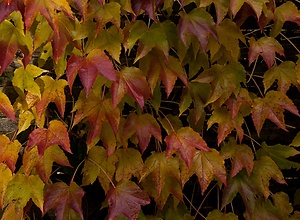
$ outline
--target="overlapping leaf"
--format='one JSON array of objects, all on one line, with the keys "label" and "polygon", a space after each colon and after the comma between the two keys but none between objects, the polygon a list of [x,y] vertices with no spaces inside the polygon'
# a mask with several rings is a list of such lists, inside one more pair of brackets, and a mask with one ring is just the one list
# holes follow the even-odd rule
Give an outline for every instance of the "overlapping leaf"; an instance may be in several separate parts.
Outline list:
[{"label": "overlapping leaf", "polygon": [[6,115],[6,116],[14,121],[16,121],[14,109],[8,97],[0,90],[0,111]]},{"label": "overlapping leaf", "polygon": [[167,144],[166,155],[168,159],[174,152],[179,151],[181,157],[185,162],[188,167],[191,167],[195,153],[196,153],[196,149],[198,149],[202,151],[211,151],[211,150],[207,145],[206,143],[200,135],[199,133],[195,132],[192,128],[188,127],[183,127],[178,130],[177,132],[173,131],[165,138],[166,146]]},{"label": "overlapping leaf", "polygon": [[156,20],[155,15],[155,13],[156,7],[160,5],[163,1],[161,0],[132,0],[131,2],[133,11],[137,17],[141,11],[142,10],[144,10],[149,17],[150,18],[153,20]]},{"label": "overlapping leaf", "polygon": [[148,195],[140,189],[138,185],[137,186],[134,182],[126,180],[128,181],[123,181],[117,184],[115,188],[111,187],[107,194],[107,200],[109,205],[108,216],[109,219],[114,219],[122,214],[129,218],[130,219],[135,219],[137,218],[142,206],[146,205],[150,203],[150,199]]},{"label": "overlapping leaf", "polygon": [[70,219],[74,219],[73,213],[71,212],[75,211],[83,220],[83,214],[81,205],[83,196],[84,196],[84,192],[82,188],[80,188],[77,184],[73,182],[69,185],[63,182],[56,182],[58,183],[51,184],[47,189],[45,193],[44,210],[43,208],[44,213],[48,212],[49,210],[53,208],[55,212],[56,219],[59,220]]},{"label": "overlapping leaf", "polygon": [[287,95],[281,92],[275,91],[269,91],[264,98],[258,98],[254,99],[253,107],[252,112],[252,117],[257,133],[259,134],[266,119],[270,120],[274,123],[280,128],[284,130],[286,130],[285,124],[284,115],[283,113],[285,109],[289,111],[297,116],[300,116],[297,108],[293,103],[287,96]]},{"label": "overlapping leaf", "polygon": [[234,17],[244,4],[245,3],[246,3],[251,6],[251,8],[255,11],[257,18],[259,18],[262,12],[264,4],[268,2],[268,0],[231,0],[230,3],[230,7],[232,14],[233,12]]},{"label": "overlapping leaf", "polygon": [[142,152],[143,153],[146,149],[147,148],[150,141],[151,136],[153,136],[158,140],[161,142],[162,138],[161,135],[161,131],[160,127],[158,123],[153,116],[147,113],[145,114],[140,115],[134,114],[130,114],[126,120],[126,121],[123,128],[122,137],[124,139],[123,144],[123,146],[127,146],[127,142],[124,142],[128,139],[135,134],[137,135],[138,141],[139,146]]},{"label": "overlapping leaf", "polygon": [[200,7],[206,7],[213,3],[216,9],[217,20],[217,24],[218,24],[223,20],[227,13],[230,5],[230,1],[222,0],[202,0],[200,3]]},{"label": "overlapping leaf", "polygon": [[24,1],[22,0],[14,0],[16,1],[8,0],[4,0],[0,2],[0,23],[2,23],[13,11],[17,11],[18,10],[22,12],[24,11]]},{"label": "overlapping leaf", "polygon": [[3,207],[3,202],[4,196],[7,186],[9,182],[12,178],[12,171],[3,163],[1,163],[0,166],[0,177],[1,175],[0,182],[0,209],[4,208]]},{"label": "overlapping leaf", "polygon": [[68,133],[67,129],[64,124],[60,121],[56,120],[52,120],[49,124],[49,128],[38,128],[31,132],[29,136],[29,139],[27,145],[27,151],[31,150],[34,146],[38,146],[38,154],[40,157],[43,156],[46,149],[51,146],[57,144],[63,148],[66,152],[72,153],[70,147],[70,142]]},{"label": "overlapping leaf", "polygon": [[16,164],[18,157],[19,152],[21,148],[21,145],[18,140],[11,141],[8,137],[4,135],[0,135],[0,162],[4,162],[12,172],[14,172],[16,168]]}]

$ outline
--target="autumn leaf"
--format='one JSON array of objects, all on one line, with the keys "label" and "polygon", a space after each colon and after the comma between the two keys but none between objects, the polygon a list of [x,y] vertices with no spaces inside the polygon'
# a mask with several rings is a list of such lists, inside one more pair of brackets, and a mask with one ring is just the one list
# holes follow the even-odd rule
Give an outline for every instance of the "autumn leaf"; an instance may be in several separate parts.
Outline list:
[{"label": "autumn leaf", "polygon": [[56,218],[57,220],[70,219],[70,215],[72,215],[72,211],[74,211],[82,218],[80,219],[84,219],[83,215],[82,210],[81,204],[84,193],[83,189],[79,187],[76,183],[73,182],[69,185],[63,182],[56,182],[58,183],[50,184],[45,193],[44,200],[45,198],[44,204],[44,208],[43,212],[46,213],[51,209],[54,209]]},{"label": "autumn leaf", "polygon": [[281,32],[283,26],[286,21],[294,22],[299,25],[300,25],[300,13],[296,5],[291,1],[288,1],[275,8],[274,15],[274,24],[270,33],[270,36],[275,37]]},{"label": "autumn leaf", "polygon": [[[145,162],[140,180],[146,191],[146,192],[151,194],[155,199],[155,200],[161,209],[163,208],[170,194],[172,194],[176,197],[181,200],[183,196],[177,191],[181,191],[179,164],[178,159],[171,156],[171,157],[167,159],[164,152],[160,153],[152,152],[151,156],[148,157]],[[152,185],[150,181],[153,181]],[[154,183],[155,189],[153,186]]]},{"label": "autumn leaf", "polygon": [[0,90],[0,111],[6,115],[6,117],[7,117],[13,120],[14,121],[16,121],[14,109],[8,97]]},{"label": "autumn leaf", "polygon": [[75,112],[76,110],[76,114],[74,118],[73,126],[77,124],[85,118],[87,118],[91,126],[87,139],[87,143],[90,144],[96,136],[100,134],[102,126],[103,121],[107,121],[113,130],[115,137],[118,130],[120,119],[120,112],[118,108],[114,108],[111,99],[106,99],[102,100],[92,92],[89,93],[88,97],[86,97],[85,93],[86,92],[82,91],[72,111]]},{"label": "autumn leaf", "polygon": [[141,174],[143,167],[143,161],[140,153],[138,150],[131,148],[126,149],[122,148],[115,150],[115,154],[118,158],[117,168],[115,174],[116,181],[120,182],[121,181],[126,180],[130,180],[132,176],[139,178]]},{"label": "autumn leaf", "polygon": [[143,108],[145,100],[146,99],[150,98],[150,91],[146,78],[141,71],[141,70],[135,67],[126,67],[120,71],[118,75],[117,73],[118,81],[113,82],[111,87],[112,97],[113,106],[116,107],[120,102],[126,93],[133,97],[140,107]]},{"label": "autumn leaf", "polygon": [[200,3],[200,7],[206,7],[214,3],[215,9],[216,7],[217,24],[221,24],[219,23],[223,20],[227,13],[230,5],[230,1],[222,0],[202,0]]},{"label": "autumn leaf", "polygon": [[18,140],[11,141],[8,137],[2,134],[1,136],[0,134],[0,162],[4,162],[12,172],[14,172],[16,168],[16,163],[19,156],[19,152],[22,146],[21,145]]},{"label": "autumn leaf", "polygon": [[291,61],[286,61],[279,64],[281,65],[271,67],[271,68],[264,73],[263,84],[264,82],[265,93],[272,86],[274,82],[277,82],[277,86],[278,86],[277,90],[286,93],[289,89],[292,84],[300,88],[300,87],[297,81],[296,69],[295,68],[295,63]]},{"label": "autumn leaf", "polygon": [[206,151],[206,152],[211,150],[207,145],[206,143],[200,135],[199,133],[195,132],[192,128],[188,127],[182,127],[176,132],[174,131],[169,134],[164,140],[167,146],[166,153],[166,157],[168,158],[174,153],[179,150],[181,158],[185,161],[185,162],[188,167],[192,167],[191,166],[193,162],[193,158],[196,152],[196,148],[202,151]]},{"label": "autumn leaf", "polygon": [[0,182],[0,209],[3,209],[3,201],[5,192],[8,184],[12,178],[12,172],[8,167],[8,166],[3,163],[1,163],[0,166],[0,177],[1,175]]},{"label": "autumn leaf", "polygon": [[18,129],[17,135],[18,134],[24,131],[30,127],[31,123],[35,118],[31,111],[24,111],[19,114]]},{"label": "autumn leaf", "polygon": [[16,1],[8,0],[4,0],[0,2],[0,23],[2,23],[13,11],[17,11],[18,10],[22,12],[23,10],[24,12],[24,1],[22,0],[14,0]]},{"label": "autumn leaf", "polygon": [[29,200],[31,199],[35,204],[42,212],[43,208],[43,204],[44,200],[43,194],[44,186],[45,185],[41,179],[36,175],[29,175],[29,176],[22,174],[18,173],[18,174],[13,175],[13,177],[9,182],[8,184],[4,195],[3,204],[5,206],[14,201],[17,201],[20,208],[24,208]]},{"label": "autumn leaf", "polygon": [[189,36],[189,34],[194,35],[198,40],[204,52],[206,52],[206,48],[208,43],[208,41],[210,34],[214,36],[217,40],[217,34],[215,28],[215,24],[210,14],[203,9],[201,8],[195,8],[197,9],[193,9],[190,13],[180,12],[180,18],[178,26],[179,34],[180,39],[182,40],[185,46],[187,46],[187,36]]},{"label": "autumn leaf", "polygon": [[251,7],[256,14],[256,15],[258,19],[261,15],[263,8],[264,4],[265,4],[269,1],[267,0],[231,0],[230,3],[230,7],[232,14],[233,12],[234,17],[244,4],[245,3],[246,3],[251,6]]},{"label": "autumn leaf", "polygon": [[69,162],[63,151],[60,149],[58,145],[54,145],[49,147],[45,150],[43,157],[39,157],[38,153],[38,149],[39,148],[35,147],[29,151],[25,151],[23,156],[22,161],[24,172],[25,174],[30,175],[31,172],[33,168],[36,168],[36,170],[42,180],[46,183],[48,183],[52,172],[53,163],[56,163],[60,165],[65,166],[72,167]]},{"label": "autumn leaf", "polygon": [[275,38],[269,37],[264,36],[257,40],[257,41],[253,38],[249,39],[250,46],[248,54],[249,61],[249,65],[250,65],[257,59],[260,54],[266,63],[269,69],[275,62],[275,56],[277,52],[280,56],[284,56],[284,50],[282,46]]},{"label": "autumn leaf", "polygon": [[190,176],[194,173],[197,175],[199,183],[201,187],[201,191],[202,195],[203,195],[209,185],[214,178],[217,177],[222,183],[226,185],[226,172],[224,164],[224,161],[220,155],[219,152],[214,149],[210,149],[212,150],[208,152],[202,151],[196,151],[194,158],[193,163],[190,169]]},{"label": "autumn leaf", "polygon": [[122,214],[131,219],[135,219],[137,218],[142,206],[144,206],[150,203],[150,199],[148,195],[140,189],[138,185],[131,181],[127,180],[118,183],[115,187],[111,187],[107,193],[107,201],[109,205],[108,215],[108,219],[114,219]]},{"label": "autumn leaf", "polygon": [[124,125],[122,135],[123,141],[123,146],[127,146],[126,142],[129,138],[135,134],[137,135],[138,141],[139,146],[143,154],[144,150],[145,151],[149,144],[151,136],[154,136],[157,140],[161,142],[162,138],[161,135],[161,131],[160,127],[158,123],[153,116],[147,113],[139,115],[135,114],[130,114],[126,120],[126,121]]},{"label": "autumn leaf", "polygon": [[280,169],[284,169],[299,168],[300,164],[287,159],[290,157],[292,157],[299,154],[300,152],[295,149],[295,148],[279,144],[273,145],[274,146],[269,146],[264,142],[263,142],[260,149],[256,152],[256,156],[258,159],[264,156],[269,156],[277,165]]},{"label": "autumn leaf", "polygon": [[114,154],[107,156],[104,148],[99,146],[93,146],[95,147],[91,148],[89,152],[83,168],[82,171],[83,174],[82,185],[86,186],[87,185],[92,184],[97,178],[105,192],[107,192],[111,184],[110,180],[112,179],[115,173],[116,168],[115,165],[118,161],[118,157]]},{"label": "autumn leaf", "polygon": [[48,129],[44,128],[38,128],[36,129],[30,133],[29,138],[27,145],[27,151],[29,151],[35,146],[39,147],[38,148],[38,154],[41,158],[43,156],[46,149],[51,146],[57,144],[61,146],[64,150],[70,153],[72,153],[70,147],[70,142],[67,129],[64,124],[60,121],[56,120],[52,120],[49,124]]},{"label": "autumn leaf", "polygon": [[285,109],[297,116],[300,116],[297,108],[293,103],[287,96],[287,95],[281,92],[275,91],[269,91],[264,98],[258,98],[254,99],[254,101],[252,111],[252,117],[257,133],[259,134],[266,119],[268,119],[275,123],[278,127],[284,130],[286,130],[284,118],[284,113],[283,115],[284,109]]},{"label": "autumn leaf", "polygon": [[243,114],[239,114],[232,118],[230,113],[225,107],[221,107],[214,110],[211,117],[209,119],[207,123],[208,129],[215,123],[218,123],[218,144],[219,146],[222,141],[224,141],[227,136],[231,133],[233,129],[236,129],[240,143],[243,139],[244,133],[242,126],[244,122]]},{"label": "autumn leaf", "polygon": [[300,132],[298,132],[296,136],[294,138],[291,144],[289,145],[292,146],[299,147],[300,145]]},{"label": "autumn leaf", "polygon": [[226,214],[221,212],[220,210],[214,210],[210,212],[206,218],[206,220],[225,219],[223,220],[238,220],[238,216],[231,212],[226,213]]},{"label": "autumn leaf", "polygon": [[250,176],[252,172],[254,164],[254,155],[251,148],[248,146],[244,144],[238,145],[234,139],[230,138],[229,142],[225,144],[222,148],[220,152],[221,157],[225,159],[232,158],[232,166],[231,170],[230,175],[231,178],[235,176],[244,168],[247,170],[248,176]]},{"label": "autumn leaf", "polygon": [[41,76],[40,79],[42,80],[44,84],[44,88],[42,93],[41,100],[39,101],[35,104],[38,120],[41,120],[42,115],[44,114],[50,102],[54,102],[61,116],[64,117],[66,98],[65,94],[64,89],[67,85],[67,81],[63,79],[55,80],[52,77],[48,76]]},{"label": "autumn leaf", "polygon": [[203,83],[211,83],[212,88],[212,92],[210,97],[207,101],[206,105],[213,103],[217,101],[217,105],[220,106],[224,103],[237,88],[240,88],[240,83],[245,83],[245,71],[243,66],[239,63],[230,63],[224,66],[219,64],[214,64],[211,68],[204,71],[193,81]]},{"label": "autumn leaf", "polygon": [[88,55],[83,57],[73,54],[71,56],[68,61],[66,69],[66,73],[70,90],[72,90],[73,84],[76,77],[78,73],[83,86],[84,86],[87,95],[88,95],[98,75],[100,74],[109,80],[113,81],[117,80],[115,71],[112,63],[102,50],[98,49],[93,49]]},{"label": "autumn leaf", "polygon": [[156,20],[155,15],[155,11],[156,9],[162,1],[160,0],[159,1],[155,0],[132,0],[131,2],[133,13],[134,11],[135,16],[139,15],[142,9],[143,10],[144,10],[151,20]]}]

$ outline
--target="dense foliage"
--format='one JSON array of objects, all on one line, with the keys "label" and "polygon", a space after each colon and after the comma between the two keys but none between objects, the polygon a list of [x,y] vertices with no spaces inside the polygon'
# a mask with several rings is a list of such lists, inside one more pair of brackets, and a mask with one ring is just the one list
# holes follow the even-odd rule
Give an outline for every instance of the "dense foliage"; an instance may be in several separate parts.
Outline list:
[{"label": "dense foliage", "polygon": [[[15,96],[11,96],[0,90],[0,111],[17,124],[18,129],[12,134],[0,134],[0,199],[1,219],[126,219],[299,219],[300,190],[289,188],[290,172],[297,173],[300,166],[297,148],[300,144],[299,118],[300,63],[297,58],[300,51],[294,41],[299,38],[300,12],[297,7],[298,2],[266,0],[53,0],[1,0],[0,5],[0,75],[14,88]],[[270,139],[270,130],[277,138]]]}]

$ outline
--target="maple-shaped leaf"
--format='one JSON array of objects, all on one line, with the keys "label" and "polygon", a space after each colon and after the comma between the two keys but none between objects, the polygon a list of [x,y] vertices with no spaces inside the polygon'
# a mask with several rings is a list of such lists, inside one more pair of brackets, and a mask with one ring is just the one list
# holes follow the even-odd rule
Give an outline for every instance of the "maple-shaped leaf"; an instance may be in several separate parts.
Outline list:
[{"label": "maple-shaped leaf", "polygon": [[34,80],[34,78],[39,76],[46,71],[32,64],[27,64],[26,68],[22,67],[19,68],[14,71],[14,76],[12,82],[13,86],[17,88],[17,92],[19,92],[19,95],[25,95],[23,91],[28,91],[34,95],[40,97],[41,95],[40,89],[38,85]]},{"label": "maple-shaped leaf", "polygon": [[108,219],[114,219],[122,214],[131,219],[135,219],[137,218],[142,206],[144,206],[150,203],[150,199],[148,195],[140,189],[140,187],[133,182],[128,180],[122,181],[117,184],[115,188],[111,187],[107,193],[107,201],[109,206],[108,215]]},{"label": "maple-shaped leaf", "polygon": [[242,141],[244,134],[244,132],[242,126],[244,122],[243,114],[239,114],[237,115],[233,118],[231,118],[231,114],[225,107],[221,107],[214,110],[211,117],[209,119],[207,123],[209,129],[214,123],[218,123],[218,145],[231,133],[233,129],[236,129],[236,131],[238,135],[240,141]]},{"label": "maple-shaped leaf", "polygon": [[[0,33],[1,31],[0,40],[0,57],[3,57],[0,61],[0,74],[1,76],[4,71],[10,64],[15,56],[16,52],[20,49],[24,55],[23,62],[24,65],[26,66],[29,62],[31,58],[32,50],[32,39],[29,33],[24,34],[24,33],[23,29],[21,25],[16,26],[11,22],[7,20],[4,20],[0,25]],[[17,18],[16,22],[21,19],[21,15],[18,14],[16,17]]]},{"label": "maple-shaped leaf", "polygon": [[88,7],[88,12],[87,19],[91,19],[96,21],[97,26],[96,27],[96,35],[98,35],[103,29],[108,22],[112,22],[111,23],[118,28],[120,27],[120,12],[121,6],[119,3],[115,2],[111,2],[101,5],[98,3],[94,1],[90,1]]},{"label": "maple-shaped leaf", "polygon": [[18,201],[18,204],[20,208],[24,208],[29,200],[31,199],[35,204],[42,212],[43,209],[44,195],[44,185],[45,185],[38,175],[30,175],[28,176],[24,174],[15,174],[8,184],[4,195],[3,204],[5,206],[14,201]]},{"label": "maple-shaped leaf", "polygon": [[67,129],[64,124],[60,121],[56,120],[52,120],[49,124],[48,128],[38,128],[31,132],[29,136],[29,139],[27,145],[27,151],[31,150],[34,146],[38,146],[38,153],[41,158],[43,156],[46,149],[51,146],[57,144],[63,148],[66,152],[72,153],[70,147],[70,142]]},{"label": "maple-shaped leaf", "polygon": [[238,216],[231,212],[226,213],[226,214],[221,212],[221,211],[216,209],[212,211],[211,211],[206,218],[206,220],[225,219],[223,220],[238,220]]},{"label": "maple-shaped leaf", "polygon": [[44,88],[42,93],[41,100],[35,104],[38,120],[40,120],[42,116],[45,112],[50,102],[54,102],[61,116],[64,117],[66,98],[65,94],[64,89],[67,85],[67,81],[63,79],[55,80],[52,77],[48,76],[42,76],[39,78],[43,81],[44,85]]},{"label": "maple-shaped leaf", "polygon": [[16,167],[16,163],[19,155],[18,156],[21,147],[22,147],[18,140],[11,141],[8,137],[2,134],[1,136],[0,134],[0,162],[4,162],[13,173]]},{"label": "maple-shaped leaf", "polygon": [[260,149],[256,152],[256,156],[258,159],[264,156],[269,156],[277,165],[280,169],[284,169],[299,168],[300,164],[299,163],[288,160],[288,158],[299,154],[300,152],[295,149],[295,148],[279,144],[273,145],[274,146],[269,146],[264,142],[263,142]]},{"label": "maple-shaped leaf", "polygon": [[276,81],[278,86],[277,90],[286,93],[292,84],[295,85],[300,89],[297,79],[296,71],[295,67],[295,63],[291,61],[285,61],[280,64],[281,65],[271,67],[271,68],[264,73],[263,83],[264,83],[265,92],[272,86],[275,81]]},{"label": "maple-shaped leaf", "polygon": [[167,59],[169,52],[169,45],[167,35],[163,28],[162,24],[155,24],[157,23],[152,24],[150,28],[146,26],[145,22],[141,21],[136,21],[131,27],[129,31],[129,35],[125,42],[126,49],[131,50],[137,41],[139,41],[138,43],[138,47],[136,56],[134,62],[136,62],[145,56],[154,48],[162,52]]},{"label": "maple-shaped leaf", "polygon": [[253,37],[249,40],[250,46],[248,54],[249,61],[249,65],[250,65],[257,59],[260,54],[266,63],[269,69],[275,62],[275,56],[277,52],[279,55],[284,56],[284,50],[282,46],[276,39],[272,37],[268,37],[264,36],[265,37],[262,37],[256,41]]},{"label": "maple-shaped leaf", "polygon": [[274,123],[280,128],[284,130],[286,130],[284,118],[284,114],[283,113],[285,109],[294,114],[295,115],[300,116],[297,108],[294,104],[287,96],[287,95],[281,92],[277,91],[269,91],[264,98],[258,98],[254,99],[254,101],[252,111],[252,117],[257,133],[259,134],[266,119],[270,120]]},{"label": "maple-shaped leaf", "polygon": [[95,146],[89,150],[88,155],[83,168],[82,171],[83,174],[82,185],[87,185],[92,184],[97,178],[105,192],[107,192],[111,184],[110,179],[112,179],[115,173],[116,168],[115,165],[118,161],[118,157],[114,154],[107,156],[105,149],[103,147]]},{"label": "maple-shaped leaf", "polygon": [[132,148],[128,148],[126,149],[122,148],[115,151],[115,154],[118,158],[118,162],[116,171],[115,176],[116,180],[119,182],[123,180],[130,180],[132,176],[139,178],[141,174],[141,172],[143,168],[143,161],[140,152],[137,150]]},{"label": "maple-shaped leaf", "polygon": [[224,103],[237,88],[240,88],[240,83],[245,83],[246,77],[245,71],[243,67],[240,63],[234,62],[235,63],[230,63],[224,66],[219,64],[214,64],[211,68],[204,71],[194,80],[195,82],[206,83],[211,83],[212,91],[211,95],[206,104],[207,105],[214,102],[218,100],[217,105],[220,106]]},{"label": "maple-shaped leaf", "polygon": [[220,181],[226,185],[226,172],[223,159],[220,155],[219,152],[214,149],[210,149],[212,150],[208,152],[202,151],[196,151],[194,158],[193,163],[190,169],[190,172],[191,176],[194,172],[197,175],[199,183],[201,187],[201,193],[204,194],[204,193],[211,182],[216,176]]},{"label": "maple-shaped leaf", "polygon": [[123,146],[127,146],[127,141],[132,135],[136,134],[138,141],[139,146],[142,152],[143,153],[146,149],[147,148],[150,141],[151,136],[153,136],[158,140],[161,142],[162,138],[161,135],[161,131],[160,127],[158,123],[152,115],[147,113],[139,115],[132,113],[127,118],[123,128],[122,137],[124,140]]},{"label": "maple-shaped leaf", "polygon": [[12,178],[12,172],[8,167],[8,166],[3,163],[0,163],[0,177],[1,175],[0,182],[0,209],[4,208],[3,207],[3,202],[4,196],[7,186],[9,182]]},{"label": "maple-shaped leaf", "polygon": [[207,145],[206,143],[200,135],[199,133],[195,132],[192,128],[188,127],[184,127],[182,128],[175,132],[175,131],[171,132],[164,140],[167,146],[166,153],[167,159],[171,155],[177,151],[179,151],[181,157],[185,162],[188,167],[191,167],[195,153],[196,153],[196,149],[198,149],[202,151],[211,151],[211,150]]},{"label": "maple-shaped leaf", "polygon": [[187,36],[189,36],[189,34],[194,35],[198,40],[204,52],[206,52],[206,49],[208,42],[210,34],[214,36],[217,40],[217,34],[215,28],[215,24],[213,19],[209,13],[202,8],[196,8],[189,12],[188,14],[184,12],[180,12],[180,18],[178,26],[180,40],[181,39],[185,45],[187,46]]},{"label": "maple-shaped leaf", "polygon": [[[147,186],[152,188],[151,193],[154,188],[152,184],[148,184],[149,182],[146,177],[150,176],[155,186],[155,192],[152,193],[158,202],[159,200],[162,207],[163,207],[168,197],[171,193],[177,197],[178,196],[176,188],[179,183],[180,186],[180,176],[179,163],[177,158],[171,157],[167,159],[164,152],[160,153],[152,152],[151,156],[146,159],[143,169],[142,175],[140,179],[140,183],[144,181]],[[170,186],[169,183],[173,183]]]},{"label": "maple-shaped leaf", "polygon": [[178,78],[188,87],[188,82],[186,73],[182,66],[180,60],[171,56],[169,56],[167,60],[159,51],[152,51],[154,52],[149,54],[140,60],[140,66],[141,70],[147,73],[147,79],[150,85],[151,91],[153,92],[156,86],[160,79],[164,85],[168,97],[173,89],[177,79]]},{"label": "maple-shaped leaf", "polygon": [[88,95],[98,75],[100,74],[109,80],[113,81],[117,80],[115,71],[112,63],[103,51],[99,49],[93,49],[88,55],[83,57],[73,54],[71,56],[68,61],[66,70],[66,74],[68,79],[68,83],[71,91],[75,79],[78,73],[83,86],[84,86],[87,95]]},{"label": "maple-shaped leaf", "polygon": [[118,75],[117,73],[118,81],[113,81],[111,88],[113,105],[116,107],[120,101],[121,101],[125,94],[126,93],[127,93],[132,96],[141,108],[143,108],[145,99],[146,99],[150,98],[150,91],[149,86],[146,80],[146,78],[141,70],[135,67],[126,67],[120,71]]},{"label": "maple-shaped leaf", "polygon": [[249,109],[252,105],[252,101],[253,102],[247,89],[243,88],[240,88],[240,90],[238,94],[234,96],[235,95],[231,95],[229,99],[227,99],[225,103],[227,107],[231,114],[231,118],[233,119],[234,118],[238,115],[239,112],[242,112],[245,107],[249,107]]},{"label": "maple-shaped leaf", "polygon": [[5,117],[7,117],[13,120],[14,121],[16,121],[14,109],[8,97],[0,90],[0,112],[1,112],[7,116]]},{"label": "maple-shaped leaf", "polygon": [[252,183],[257,189],[259,193],[260,193],[267,199],[271,192],[270,191],[269,187],[270,183],[269,182],[271,178],[275,180],[277,182],[281,184],[286,184],[286,182],[282,173],[276,164],[270,157],[266,156],[262,156],[260,159],[255,161],[254,164],[253,170],[250,178]]},{"label": "maple-shaped leaf", "polygon": [[73,14],[70,6],[67,0],[59,0],[61,1],[53,0],[25,0],[25,7],[24,20],[26,27],[27,30],[29,30],[37,15],[40,14],[46,19],[51,27],[56,33],[59,37],[58,22],[58,15],[57,11],[61,11],[67,15],[71,18],[73,18]]},{"label": "maple-shaped leaf", "polygon": [[227,13],[230,5],[230,1],[224,0],[202,0],[199,7],[206,7],[214,3],[216,9],[217,23],[218,24],[223,20]]},{"label": "maple-shaped leaf", "polygon": [[51,209],[54,209],[56,218],[58,220],[71,219],[75,219],[69,217],[72,216],[72,211],[74,211],[82,218],[80,219],[84,219],[83,216],[81,204],[84,193],[83,189],[79,187],[76,183],[73,182],[69,185],[63,182],[56,182],[58,183],[50,184],[45,193],[44,200],[45,198],[44,204],[44,208],[43,212],[46,213]]},{"label": "maple-shaped leaf", "polygon": [[286,21],[294,22],[299,25],[300,25],[300,13],[296,5],[291,1],[288,1],[275,8],[274,15],[274,24],[270,33],[270,36],[275,37],[281,32],[283,26]]},{"label": "maple-shaped leaf", "polygon": [[254,164],[254,155],[251,148],[248,146],[244,144],[238,145],[234,139],[230,138],[229,142],[225,144],[222,148],[220,152],[221,157],[225,159],[232,158],[232,166],[230,176],[231,178],[235,176],[244,168],[247,170],[248,176],[250,176],[252,172]]},{"label": "maple-shaped leaf", "polygon": [[132,9],[136,17],[142,11],[140,10],[144,10],[149,17],[151,19],[155,21],[156,21],[155,15],[155,11],[158,6],[164,1],[161,0],[131,0]]},{"label": "maple-shaped leaf", "polygon": [[100,134],[102,126],[103,121],[108,121],[116,136],[119,125],[120,119],[120,112],[119,108],[113,106],[111,99],[105,99],[103,100],[99,97],[94,94],[94,92],[90,92],[87,98],[84,91],[82,91],[72,111],[75,112],[76,110],[76,114],[74,118],[73,126],[77,124],[85,118],[87,118],[91,126],[87,139],[87,143],[90,144],[96,136]]},{"label": "maple-shaped leaf", "polygon": [[60,165],[65,166],[71,167],[67,158],[64,153],[58,145],[54,145],[49,147],[45,150],[43,157],[39,157],[38,153],[38,149],[39,148],[35,147],[29,151],[25,151],[22,159],[23,165],[24,173],[28,175],[30,174],[33,168],[36,168],[36,170],[42,180],[46,183],[49,181],[52,171],[53,164],[54,162]]},{"label": "maple-shaped leaf", "polygon": [[259,18],[262,12],[263,8],[263,6],[270,0],[231,0],[230,3],[230,9],[234,17],[244,4],[245,3],[247,3],[253,10],[256,14],[257,18]]}]

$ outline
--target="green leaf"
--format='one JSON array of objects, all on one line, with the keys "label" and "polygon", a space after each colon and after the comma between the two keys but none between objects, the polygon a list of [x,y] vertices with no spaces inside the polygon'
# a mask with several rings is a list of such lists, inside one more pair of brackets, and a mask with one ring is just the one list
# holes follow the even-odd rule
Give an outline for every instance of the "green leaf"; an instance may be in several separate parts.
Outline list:
[{"label": "green leaf", "polygon": [[225,219],[223,220],[238,220],[238,216],[233,213],[230,212],[225,214],[226,213],[223,213],[219,210],[214,210],[210,212],[206,218],[206,220]]},{"label": "green leaf", "polygon": [[244,4],[245,3],[246,3],[251,6],[251,7],[256,14],[256,15],[258,19],[261,15],[264,4],[265,4],[269,1],[267,0],[231,0],[230,4],[230,8],[234,16],[237,14],[237,13],[241,8]]},{"label": "green leaf", "polygon": [[5,192],[8,184],[12,178],[13,177],[12,172],[8,167],[6,164],[2,163],[0,165],[0,177],[1,175],[0,182],[0,209],[3,209],[3,201]]},{"label": "green leaf", "polygon": [[206,7],[210,5],[213,2],[216,9],[217,20],[217,24],[221,24],[219,23],[223,20],[227,13],[230,5],[230,1],[224,0],[201,0],[200,5],[200,7]]},{"label": "green leaf", "polygon": [[300,145],[300,132],[297,133],[297,134],[290,145],[292,146],[299,147]]},{"label": "green leaf", "polygon": [[260,149],[256,152],[256,156],[258,159],[264,156],[269,156],[277,165],[280,169],[300,168],[300,164],[292,161],[288,160],[288,158],[299,154],[300,152],[295,149],[292,147],[287,146],[279,144],[273,145],[274,146],[269,146],[264,142],[263,142]]}]

